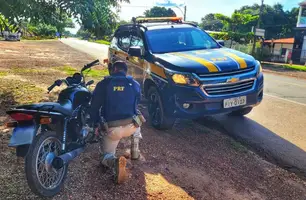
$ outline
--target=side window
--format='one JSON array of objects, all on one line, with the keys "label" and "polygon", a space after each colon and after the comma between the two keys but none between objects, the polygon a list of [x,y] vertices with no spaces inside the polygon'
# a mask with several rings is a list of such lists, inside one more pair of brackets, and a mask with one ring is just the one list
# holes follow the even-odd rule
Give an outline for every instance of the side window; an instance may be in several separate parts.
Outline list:
[{"label": "side window", "polygon": [[126,32],[122,32],[118,34],[118,47],[123,50],[126,51],[127,51],[130,45],[130,35],[128,31],[124,31]]},{"label": "side window", "polygon": [[142,37],[135,33],[132,33],[131,40],[131,46],[139,46],[143,48],[144,46]]},{"label": "side window", "polygon": [[184,32],[179,32],[178,35],[178,43],[181,44],[186,44],[186,38]]},{"label": "side window", "polygon": [[117,36],[114,36],[111,42],[110,47],[117,50],[118,48],[117,44],[118,42]]}]

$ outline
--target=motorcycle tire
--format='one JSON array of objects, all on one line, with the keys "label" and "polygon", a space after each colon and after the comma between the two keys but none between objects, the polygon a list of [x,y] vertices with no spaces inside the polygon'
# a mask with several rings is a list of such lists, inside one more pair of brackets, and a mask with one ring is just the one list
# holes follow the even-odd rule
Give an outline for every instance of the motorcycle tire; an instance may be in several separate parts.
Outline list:
[{"label": "motorcycle tire", "polygon": [[[39,173],[43,173],[45,169],[47,176],[55,172],[48,173],[44,167],[38,169],[38,166],[41,162],[38,161],[41,152],[41,148],[43,148],[44,152],[42,156],[46,155],[45,148],[47,146],[42,146],[45,142],[49,140],[53,141],[59,144],[56,144],[57,149],[58,149],[57,145],[59,145],[59,150],[55,153],[58,155],[60,154],[61,146],[61,138],[53,131],[46,131],[36,135],[31,145],[28,153],[25,160],[25,171],[28,184],[32,192],[42,197],[50,197],[54,196],[59,193],[63,185],[65,179],[67,175],[68,165],[66,165],[62,168],[61,168],[59,180],[51,187],[46,186],[47,184],[42,182],[43,178],[39,176]],[[52,149],[52,145],[47,147]],[[47,178],[46,182],[50,179]],[[43,158],[43,163],[45,160]]]}]

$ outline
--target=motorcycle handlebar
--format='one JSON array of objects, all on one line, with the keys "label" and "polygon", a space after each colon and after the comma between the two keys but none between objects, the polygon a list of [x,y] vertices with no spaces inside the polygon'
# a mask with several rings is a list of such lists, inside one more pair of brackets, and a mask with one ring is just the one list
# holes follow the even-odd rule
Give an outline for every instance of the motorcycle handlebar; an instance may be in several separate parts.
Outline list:
[{"label": "motorcycle handlebar", "polygon": [[57,83],[53,83],[49,88],[48,86],[48,93],[54,89],[54,87],[58,86],[55,84]]},{"label": "motorcycle handlebar", "polygon": [[95,65],[99,63],[99,59],[96,60],[84,66],[82,70],[83,71],[90,68]]}]

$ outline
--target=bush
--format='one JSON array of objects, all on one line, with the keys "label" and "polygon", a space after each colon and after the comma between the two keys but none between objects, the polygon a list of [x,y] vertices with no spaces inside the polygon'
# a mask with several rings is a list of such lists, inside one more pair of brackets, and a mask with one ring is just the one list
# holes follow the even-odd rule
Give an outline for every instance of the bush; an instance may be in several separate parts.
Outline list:
[{"label": "bush", "polygon": [[242,33],[230,32],[221,32],[217,33],[209,33],[214,39],[219,40],[232,40],[239,43],[248,43],[251,39],[252,41],[253,36],[254,36],[252,32],[246,33],[247,34]]},{"label": "bush", "polygon": [[47,36],[51,36],[55,37],[57,30],[55,26],[54,28],[54,26],[41,23],[40,24],[34,25],[28,25],[28,31],[32,33],[36,36],[42,36],[46,37]]},{"label": "bush", "polygon": [[107,45],[111,45],[109,44],[111,43],[105,40],[89,40],[96,43]]}]

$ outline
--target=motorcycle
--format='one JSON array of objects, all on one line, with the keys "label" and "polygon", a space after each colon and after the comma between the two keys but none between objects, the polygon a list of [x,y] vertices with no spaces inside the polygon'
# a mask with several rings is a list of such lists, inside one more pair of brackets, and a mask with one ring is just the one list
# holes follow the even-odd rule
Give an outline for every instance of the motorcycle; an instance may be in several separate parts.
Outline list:
[{"label": "motorcycle", "polygon": [[93,62],[84,66],[80,72],[73,74],[73,76],[62,80],[56,80],[48,89],[49,94],[55,87],[60,86],[64,83],[67,87],[59,93],[57,102],[49,102],[27,105],[22,105],[6,112],[14,121],[7,123],[7,127],[14,128],[12,134],[9,144],[10,147],[16,147],[16,156],[25,158],[25,171],[28,184],[31,190],[36,194],[43,197],[51,197],[59,193],[64,183],[68,168],[69,162],[79,155],[84,151],[86,144],[97,142],[94,132],[88,124],[89,115],[88,110],[92,96],[88,88],[94,81],[85,82],[85,77],[83,72],[94,66],[99,64],[99,59]]}]

